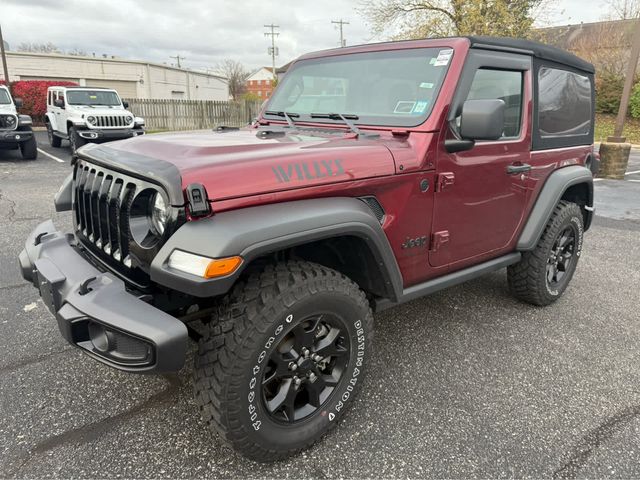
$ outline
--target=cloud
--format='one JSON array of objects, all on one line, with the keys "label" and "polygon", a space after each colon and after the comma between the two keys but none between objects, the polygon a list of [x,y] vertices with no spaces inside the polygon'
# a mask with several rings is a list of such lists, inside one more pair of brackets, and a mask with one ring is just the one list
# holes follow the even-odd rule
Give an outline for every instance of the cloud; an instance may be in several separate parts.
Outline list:
[{"label": "cloud", "polygon": [[[191,68],[212,68],[225,57],[235,59],[252,68],[271,64],[271,58],[266,52],[271,40],[264,36],[264,25],[272,23],[280,26],[276,41],[280,54],[276,61],[277,65],[282,65],[304,53],[339,46],[339,33],[330,20],[343,19],[351,23],[344,26],[348,45],[366,43],[383,39],[372,37],[363,18],[355,9],[358,0],[234,0],[110,0],[66,0],[62,3],[48,0],[0,0],[0,14],[5,40],[14,48],[23,42],[52,43],[66,51],[77,49],[98,55],[105,54],[170,64],[176,62],[171,56],[180,55],[186,58],[181,64]],[[598,20],[601,3],[582,0],[563,0],[556,3],[558,11],[552,24]]]},{"label": "cloud", "polygon": [[342,18],[351,24],[344,27],[348,44],[367,43],[370,39],[369,31],[360,15],[354,10],[355,2],[342,0],[324,0],[320,2],[284,0],[241,1],[219,0],[214,1],[192,0],[114,0],[107,2],[95,0],[67,0],[63,2],[11,0],[2,0],[1,15],[5,39],[14,48],[23,42],[52,43],[65,51],[79,49],[98,55],[104,54],[167,63],[175,62],[170,56],[180,55],[185,57],[184,65],[194,68],[210,68],[225,58],[233,58],[252,68],[272,63],[267,51],[271,40],[264,36],[265,29],[263,25],[273,23],[280,26],[276,40],[280,55],[276,60],[277,65],[284,64],[306,52],[335,47],[339,45],[339,33],[331,21]]}]

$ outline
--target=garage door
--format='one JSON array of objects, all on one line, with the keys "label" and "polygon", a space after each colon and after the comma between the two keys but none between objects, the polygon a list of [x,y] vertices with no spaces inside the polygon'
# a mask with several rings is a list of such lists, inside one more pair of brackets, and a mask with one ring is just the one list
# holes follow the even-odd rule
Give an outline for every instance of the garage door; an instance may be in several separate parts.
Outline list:
[{"label": "garage door", "polygon": [[117,90],[121,98],[137,98],[136,82],[132,81],[101,80],[93,79],[86,79],[86,87],[96,87],[111,88]]}]

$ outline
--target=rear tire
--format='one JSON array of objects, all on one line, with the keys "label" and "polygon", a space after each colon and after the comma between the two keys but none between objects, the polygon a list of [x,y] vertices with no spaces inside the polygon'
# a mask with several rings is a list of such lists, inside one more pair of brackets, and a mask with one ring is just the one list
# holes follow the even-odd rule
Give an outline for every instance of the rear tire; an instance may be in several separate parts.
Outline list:
[{"label": "rear tire", "polygon": [[35,136],[32,136],[28,141],[20,143],[21,154],[24,160],[33,160],[37,159],[38,153],[37,146],[37,142]]},{"label": "rear tire", "polygon": [[332,428],[352,402],[361,386],[372,344],[373,318],[369,304],[364,294],[355,283],[338,272],[313,263],[291,261],[268,266],[262,271],[251,274],[245,283],[239,283],[220,305],[199,344],[199,353],[195,360],[194,382],[195,398],[204,420],[230,446],[251,459],[262,462],[275,461],[310,446]]},{"label": "rear tire", "polygon": [[69,138],[72,154],[76,154],[77,150],[81,147],[88,143],[84,138],[80,136],[74,127],[69,127],[68,132]]},{"label": "rear tire", "polygon": [[57,148],[61,147],[61,138],[54,135],[54,133],[50,122],[47,122],[46,126],[48,138],[49,142],[52,147]]},{"label": "rear tire", "polygon": [[554,210],[537,245],[532,251],[524,252],[520,262],[507,268],[507,273],[509,288],[513,295],[521,300],[534,305],[545,306],[554,302],[562,295],[571,280],[576,268],[582,249],[584,229],[582,212],[577,204],[566,201],[560,201]]}]

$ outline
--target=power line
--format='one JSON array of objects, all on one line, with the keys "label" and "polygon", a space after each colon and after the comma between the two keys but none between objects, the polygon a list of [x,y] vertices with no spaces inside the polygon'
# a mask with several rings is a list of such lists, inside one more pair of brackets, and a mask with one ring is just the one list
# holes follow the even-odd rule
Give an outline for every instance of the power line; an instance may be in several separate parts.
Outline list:
[{"label": "power line", "polygon": [[270,24],[268,25],[264,25],[265,28],[270,29],[270,32],[265,32],[264,35],[266,37],[271,37],[271,46],[268,51],[271,55],[272,59],[272,72],[274,81],[277,79],[275,63],[275,58],[279,53],[275,44],[275,37],[280,35],[275,30],[280,28],[278,25]]},{"label": "power line", "polygon": [[345,25],[349,25],[350,23],[341,19],[338,21],[331,21],[332,24],[336,24],[339,25],[340,37],[340,47],[345,47],[346,45],[346,40],[344,39],[343,30],[343,26]]},{"label": "power line", "polygon": [[170,58],[176,59],[177,63],[177,67],[180,68],[181,68],[181,65],[180,60],[186,60],[186,57],[183,57],[178,54],[179,55],[174,56],[170,56]]}]

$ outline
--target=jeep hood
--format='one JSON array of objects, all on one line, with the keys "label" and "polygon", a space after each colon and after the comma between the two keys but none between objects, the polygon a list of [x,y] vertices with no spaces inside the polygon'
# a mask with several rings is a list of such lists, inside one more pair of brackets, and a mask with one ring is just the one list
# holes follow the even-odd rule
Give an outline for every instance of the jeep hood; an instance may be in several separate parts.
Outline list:
[{"label": "jeep hood", "polygon": [[262,194],[284,190],[357,180],[394,174],[395,170],[393,158],[389,150],[380,139],[360,138],[340,130],[324,133],[314,131],[312,135],[304,132],[259,136],[256,129],[246,129],[241,131],[181,133],[146,135],[126,140],[99,145],[88,145],[82,148],[79,155],[97,159],[109,159],[109,163],[116,164],[125,169],[130,165],[137,164],[137,171],[151,178],[170,164],[177,169],[182,189],[193,183],[204,184],[210,201],[217,201],[232,198]]}]

